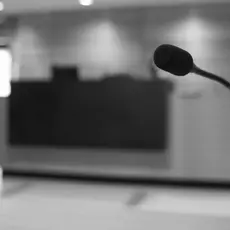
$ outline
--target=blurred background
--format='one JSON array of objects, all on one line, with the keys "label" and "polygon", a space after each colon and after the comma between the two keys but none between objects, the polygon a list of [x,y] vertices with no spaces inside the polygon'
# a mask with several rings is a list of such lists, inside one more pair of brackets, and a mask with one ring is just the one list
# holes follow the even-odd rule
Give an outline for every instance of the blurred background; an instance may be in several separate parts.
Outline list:
[{"label": "blurred background", "polygon": [[158,69],[152,62],[154,50],[161,44],[169,43],[180,47],[192,53],[196,65],[230,81],[230,0],[56,0],[5,0],[0,3],[0,164],[3,170],[4,180],[0,169],[0,189],[1,195],[0,228],[6,230],[19,229],[117,229],[165,229],[229,229],[230,203],[229,189],[230,179],[230,91],[217,83],[192,74],[179,78]]},{"label": "blurred background", "polygon": [[40,171],[50,173],[64,173],[106,176],[125,178],[165,178],[189,180],[194,179],[202,181],[230,181],[229,153],[230,145],[230,94],[227,89],[216,83],[191,74],[183,78],[177,78],[161,71],[152,64],[152,55],[157,46],[163,43],[174,44],[191,52],[197,65],[222,76],[230,81],[230,16],[230,1],[215,1],[177,0],[169,1],[147,0],[137,1],[83,0],[49,1],[7,0],[1,4],[0,44],[1,66],[3,73],[1,80],[0,119],[0,163],[6,170],[27,171]]}]

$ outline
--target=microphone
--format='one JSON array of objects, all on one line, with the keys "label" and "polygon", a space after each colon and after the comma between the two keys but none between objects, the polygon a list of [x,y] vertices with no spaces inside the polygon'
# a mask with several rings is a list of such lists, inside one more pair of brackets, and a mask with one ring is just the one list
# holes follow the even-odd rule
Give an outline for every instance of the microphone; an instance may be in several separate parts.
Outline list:
[{"label": "microphone", "polygon": [[201,76],[205,77],[218,82],[226,87],[230,89],[230,83],[226,80],[214,74],[208,72],[197,67],[194,63],[194,61],[192,55],[186,51],[178,47],[171,45],[167,44],[163,44],[156,49],[154,54],[153,57],[154,62],[157,67],[165,71],[175,75],[178,76],[184,76],[190,73],[194,73]]}]

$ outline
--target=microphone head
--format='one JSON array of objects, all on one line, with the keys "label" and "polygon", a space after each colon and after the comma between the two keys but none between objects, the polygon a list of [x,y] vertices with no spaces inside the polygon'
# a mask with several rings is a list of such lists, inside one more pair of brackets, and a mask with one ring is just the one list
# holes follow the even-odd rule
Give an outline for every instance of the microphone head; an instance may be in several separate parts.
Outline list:
[{"label": "microphone head", "polygon": [[179,76],[184,76],[191,72],[193,68],[194,65],[193,58],[188,52],[182,49],[172,45],[166,44],[159,46],[155,51],[154,56],[153,58],[156,66],[161,69],[172,74]]}]

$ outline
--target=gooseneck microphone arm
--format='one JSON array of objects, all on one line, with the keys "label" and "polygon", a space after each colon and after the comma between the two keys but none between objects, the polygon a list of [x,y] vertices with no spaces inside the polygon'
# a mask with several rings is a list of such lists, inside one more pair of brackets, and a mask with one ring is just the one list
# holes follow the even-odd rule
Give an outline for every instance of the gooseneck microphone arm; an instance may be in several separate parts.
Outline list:
[{"label": "gooseneck microphone arm", "polygon": [[221,84],[226,87],[230,90],[230,82],[216,75],[201,69],[197,67],[194,63],[194,61],[192,55],[188,52],[180,48],[173,45],[167,44],[163,44],[156,49],[154,54],[153,57],[153,62],[154,60],[156,66],[161,69],[177,76],[185,76],[190,73],[194,73],[198,75],[202,76],[215,81]]},{"label": "gooseneck microphone arm", "polygon": [[201,69],[194,64],[193,66],[193,70],[192,68],[191,72],[204,77],[215,81],[221,84],[226,87],[230,90],[230,82],[229,82],[221,77],[220,77],[216,75]]}]

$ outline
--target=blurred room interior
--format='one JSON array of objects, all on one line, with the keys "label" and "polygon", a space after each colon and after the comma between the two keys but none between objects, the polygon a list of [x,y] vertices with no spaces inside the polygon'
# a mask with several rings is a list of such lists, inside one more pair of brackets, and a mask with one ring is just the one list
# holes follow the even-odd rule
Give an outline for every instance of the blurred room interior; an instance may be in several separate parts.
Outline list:
[{"label": "blurred room interior", "polygon": [[200,66],[229,79],[229,20],[230,6],[228,2],[216,1],[121,1],[61,1],[41,1],[35,2],[7,0],[2,7],[1,24],[1,41],[2,52],[7,50],[8,54],[8,75],[7,79],[11,79],[11,88],[5,80],[6,87],[2,90],[0,122],[2,127],[0,133],[1,163],[5,170],[21,170],[65,173],[101,175],[132,178],[158,178],[209,181],[229,181],[230,177],[229,159],[230,135],[228,122],[230,111],[229,91],[217,84],[206,79],[191,75],[181,78],[176,78],[157,69],[152,63],[152,56],[156,47],[163,43],[174,44],[189,51]]},{"label": "blurred room interior", "polygon": [[[183,185],[191,184],[221,186],[229,187],[230,181],[230,121],[230,91],[219,84],[192,74],[182,78],[177,78],[158,69],[152,62],[154,50],[161,44],[172,44],[189,51],[199,66],[230,80],[230,0],[97,0],[35,0],[6,0],[0,3],[0,90],[0,162],[5,176],[14,175],[28,175],[53,176],[65,178],[103,179],[130,182],[146,182],[150,185],[158,184]],[[73,221],[75,217],[70,212],[77,212],[81,229],[110,229],[112,222],[117,229],[134,229],[129,223],[135,220],[137,230],[145,225],[147,230],[152,226],[153,217],[150,213],[144,215],[133,212],[132,216],[122,216],[126,211],[123,204],[133,206],[149,194],[144,202],[139,206],[141,210],[153,210],[161,214],[165,212],[190,213],[206,213],[230,217],[229,192],[216,194],[187,191],[163,190],[148,188],[115,187],[112,183],[104,186],[81,184],[70,184],[58,185],[53,182],[43,182],[39,179],[31,181],[24,178],[17,182],[12,178],[6,181],[6,188],[3,192],[3,214],[0,222],[0,226],[8,226],[10,218],[20,222],[19,211],[19,207],[23,207],[25,211],[20,213],[23,223],[39,222],[36,229],[45,229],[42,220],[29,214],[29,210],[33,205],[36,215],[50,215],[47,221],[53,229],[65,229],[64,225],[53,225],[58,218],[65,218],[65,223]],[[215,219],[193,219],[189,222],[181,217],[164,215],[154,217],[155,226],[180,229],[229,229],[229,223],[220,223]],[[115,216],[127,224],[126,228],[114,221]],[[60,202],[63,206],[63,213],[58,209]],[[85,208],[83,213],[79,208],[82,204]],[[51,207],[44,210],[44,204]],[[96,217],[101,221],[97,226]],[[91,218],[92,222],[83,220]],[[103,219],[106,214],[107,222]]]}]

